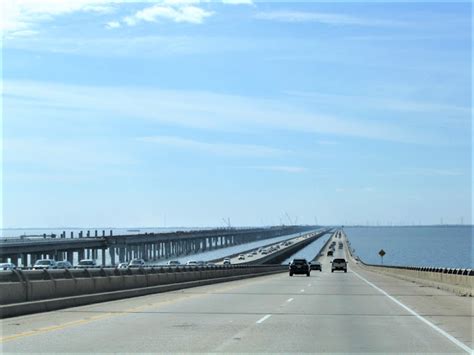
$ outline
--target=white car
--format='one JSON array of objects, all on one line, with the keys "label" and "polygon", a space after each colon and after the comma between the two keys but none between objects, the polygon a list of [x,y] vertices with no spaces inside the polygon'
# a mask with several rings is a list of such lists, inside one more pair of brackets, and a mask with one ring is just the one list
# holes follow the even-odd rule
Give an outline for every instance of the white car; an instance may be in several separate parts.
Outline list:
[{"label": "white car", "polygon": [[36,261],[33,267],[34,270],[54,269],[56,269],[57,268],[56,263],[54,260],[50,259],[41,259]]},{"label": "white car", "polygon": [[229,258],[224,258],[223,263],[223,265],[231,265],[231,259]]},{"label": "white car", "polygon": [[245,255],[241,254],[238,256],[238,260],[245,260]]},{"label": "white car", "polygon": [[187,260],[186,265],[191,266],[196,266],[198,265],[197,261],[191,260],[189,261],[188,262]]},{"label": "white car", "polygon": [[177,266],[182,264],[179,261],[175,260],[171,260],[167,262],[167,265],[170,266]]},{"label": "white car", "polygon": [[117,267],[117,268],[121,269],[128,268],[129,263],[125,262],[121,262],[123,263],[119,263]]}]

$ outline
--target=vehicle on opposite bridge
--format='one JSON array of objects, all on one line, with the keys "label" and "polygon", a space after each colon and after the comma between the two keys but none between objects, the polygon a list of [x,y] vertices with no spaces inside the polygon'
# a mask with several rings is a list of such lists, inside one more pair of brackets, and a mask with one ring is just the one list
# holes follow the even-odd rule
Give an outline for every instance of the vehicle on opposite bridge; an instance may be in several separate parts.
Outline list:
[{"label": "vehicle on opposite bridge", "polygon": [[73,267],[71,263],[69,261],[65,260],[61,261],[56,262],[56,267],[59,269],[68,269]]},{"label": "vehicle on opposite bridge", "polygon": [[81,259],[76,267],[78,269],[96,268],[97,266],[95,260],[91,259],[83,259],[82,261]]},{"label": "vehicle on opposite bridge", "polygon": [[56,263],[54,260],[50,259],[40,259],[36,261],[33,267],[34,270],[55,269],[57,268]]},{"label": "vehicle on opposite bridge", "polygon": [[5,270],[5,271],[9,270],[13,270],[17,269],[16,265],[12,263],[1,263],[0,266],[0,270]]}]

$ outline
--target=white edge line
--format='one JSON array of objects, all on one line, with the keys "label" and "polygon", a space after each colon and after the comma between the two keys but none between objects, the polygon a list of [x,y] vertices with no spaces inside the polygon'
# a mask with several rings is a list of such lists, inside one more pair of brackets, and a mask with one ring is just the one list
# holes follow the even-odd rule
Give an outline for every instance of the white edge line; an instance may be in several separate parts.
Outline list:
[{"label": "white edge line", "polygon": [[271,314],[268,314],[266,315],[260,319],[255,323],[259,324],[262,323],[266,320],[271,317]]},{"label": "white edge line", "polygon": [[474,351],[466,345],[454,337],[426,319],[413,310],[408,307],[399,301],[382,289],[372,283],[357,273],[355,271],[351,270],[355,275],[368,284],[386,296],[391,300],[423,322],[442,335],[448,339],[453,343],[465,351],[470,354],[474,354]]},{"label": "white edge line", "polygon": [[294,299],[295,298],[291,298],[287,300],[288,303],[293,301]]}]

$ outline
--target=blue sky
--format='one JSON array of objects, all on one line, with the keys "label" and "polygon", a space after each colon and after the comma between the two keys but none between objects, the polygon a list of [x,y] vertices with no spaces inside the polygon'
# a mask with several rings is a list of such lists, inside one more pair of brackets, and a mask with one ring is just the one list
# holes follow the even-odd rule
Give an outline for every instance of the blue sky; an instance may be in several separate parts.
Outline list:
[{"label": "blue sky", "polygon": [[286,214],[299,223],[348,224],[406,224],[471,222],[471,135],[471,3],[381,2],[325,2],[177,1],[41,0],[8,0],[3,3],[3,146],[3,227],[114,226],[223,226],[222,218],[230,218],[233,225],[271,225],[289,222]]}]

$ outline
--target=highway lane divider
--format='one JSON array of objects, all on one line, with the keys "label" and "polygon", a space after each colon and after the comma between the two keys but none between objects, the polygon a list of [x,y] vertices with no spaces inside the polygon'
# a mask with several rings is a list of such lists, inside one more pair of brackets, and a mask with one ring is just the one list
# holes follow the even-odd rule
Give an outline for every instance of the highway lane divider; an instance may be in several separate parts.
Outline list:
[{"label": "highway lane divider", "polygon": [[124,269],[105,269],[22,271],[1,272],[0,277],[0,318],[4,318],[77,306],[169,291],[230,281],[284,272],[288,269],[282,265],[233,265],[229,266],[187,267],[172,267]]}]

